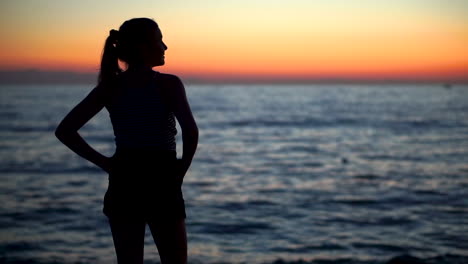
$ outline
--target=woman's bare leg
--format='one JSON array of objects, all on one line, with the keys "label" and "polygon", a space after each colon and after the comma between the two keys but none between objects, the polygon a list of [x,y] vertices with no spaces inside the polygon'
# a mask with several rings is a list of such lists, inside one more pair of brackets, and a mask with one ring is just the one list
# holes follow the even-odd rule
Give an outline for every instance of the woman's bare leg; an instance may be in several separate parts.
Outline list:
[{"label": "woman's bare leg", "polygon": [[109,218],[110,225],[116,252],[118,264],[143,264],[144,246],[145,228],[146,224],[143,219],[123,219]]},{"label": "woman's bare leg", "polygon": [[161,261],[162,264],[187,264],[187,239],[185,223],[185,219],[181,219],[176,221],[170,222],[148,222],[154,240],[157,246]]}]

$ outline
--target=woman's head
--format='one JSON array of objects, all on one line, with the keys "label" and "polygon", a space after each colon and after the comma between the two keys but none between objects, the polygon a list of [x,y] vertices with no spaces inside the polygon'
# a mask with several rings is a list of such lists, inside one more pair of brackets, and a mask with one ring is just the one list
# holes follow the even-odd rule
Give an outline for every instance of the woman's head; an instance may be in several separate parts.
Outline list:
[{"label": "woman's head", "polygon": [[135,18],[124,22],[116,33],[116,45],[118,57],[123,61],[129,64],[139,64],[145,63],[153,64],[150,66],[159,66],[164,64],[164,52],[167,48],[162,41],[162,34],[157,24],[154,20],[146,18]]},{"label": "woman's head", "polygon": [[106,42],[103,53],[101,64],[101,69],[99,81],[105,80],[116,76],[121,70],[118,64],[119,59],[127,64],[127,66],[147,66],[151,67],[164,65],[164,53],[167,47],[162,40],[162,34],[157,24],[154,20],[147,18],[136,18],[125,21],[118,30],[111,30]]}]

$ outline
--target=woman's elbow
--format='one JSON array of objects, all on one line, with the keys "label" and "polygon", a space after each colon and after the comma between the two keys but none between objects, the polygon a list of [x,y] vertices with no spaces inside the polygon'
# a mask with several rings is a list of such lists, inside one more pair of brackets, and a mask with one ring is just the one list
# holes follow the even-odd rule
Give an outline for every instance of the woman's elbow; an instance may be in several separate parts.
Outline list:
[{"label": "woman's elbow", "polygon": [[198,139],[199,133],[199,132],[198,128],[196,124],[195,124],[188,126],[184,127],[180,127],[182,128],[182,134],[189,136],[189,137],[194,139]]},{"label": "woman's elbow", "polygon": [[199,135],[199,131],[197,126],[195,124],[194,133],[194,137],[198,140]]},{"label": "woman's elbow", "polygon": [[60,126],[58,126],[55,131],[55,134],[56,138],[60,140],[61,141],[65,140],[63,139],[66,138],[66,134]]},{"label": "woman's elbow", "polygon": [[63,142],[64,141],[72,134],[74,133],[60,124],[55,130],[55,135],[59,140]]}]

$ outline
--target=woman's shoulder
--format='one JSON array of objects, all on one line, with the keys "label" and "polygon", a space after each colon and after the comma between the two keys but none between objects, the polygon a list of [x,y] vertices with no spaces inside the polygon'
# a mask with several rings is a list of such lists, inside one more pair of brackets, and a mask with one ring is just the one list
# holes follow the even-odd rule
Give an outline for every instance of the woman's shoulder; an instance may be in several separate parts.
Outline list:
[{"label": "woman's shoulder", "polygon": [[184,85],[179,77],[173,74],[161,73],[157,73],[158,78],[162,84],[163,89],[168,91],[170,93],[175,94],[179,94],[183,93],[185,89]]},{"label": "woman's shoulder", "polygon": [[181,79],[176,75],[172,74],[165,73],[155,72],[160,80],[161,80],[169,84],[176,85],[176,84],[178,85],[182,83]]},{"label": "woman's shoulder", "polygon": [[93,91],[97,96],[97,97],[105,103],[105,105],[108,105],[115,97],[121,90],[122,76],[123,75],[119,74],[113,79],[98,82],[96,86],[94,87]]},{"label": "woman's shoulder", "polygon": [[185,96],[185,89],[184,85],[181,80],[178,76],[172,74],[162,73],[157,72],[157,77],[160,81],[163,92],[164,93],[169,97],[171,101],[176,100],[176,98],[180,98]]}]

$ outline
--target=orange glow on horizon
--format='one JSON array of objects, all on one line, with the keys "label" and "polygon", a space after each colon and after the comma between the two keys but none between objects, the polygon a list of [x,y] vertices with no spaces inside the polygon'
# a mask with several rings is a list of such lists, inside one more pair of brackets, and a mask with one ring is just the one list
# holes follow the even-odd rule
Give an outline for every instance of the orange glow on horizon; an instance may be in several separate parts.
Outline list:
[{"label": "orange glow on horizon", "polygon": [[[204,13],[200,15],[201,5],[196,1],[186,0],[183,6],[179,3],[157,5],[150,1],[138,0],[133,5],[115,4],[115,9],[107,10],[110,3],[84,3],[75,6],[72,13],[66,3],[45,0],[49,5],[31,2],[29,6],[22,2],[6,2],[4,16],[0,18],[0,29],[4,37],[0,51],[0,70],[31,69],[61,71],[98,72],[103,44],[109,30],[118,27],[126,18],[141,16],[153,17],[155,13],[160,14],[157,19],[169,48],[166,54],[166,65],[155,69],[164,72],[204,79],[243,78],[304,79],[339,78],[362,79],[390,79],[394,78],[415,79],[443,79],[468,80],[468,15],[468,4],[458,1],[432,0],[424,5],[415,0],[397,0],[387,3],[364,0],[358,5],[349,2],[292,0],[288,5],[262,0],[252,0],[248,8],[240,4],[208,0],[203,6]],[[22,11],[24,17],[15,28],[8,27]]]}]

